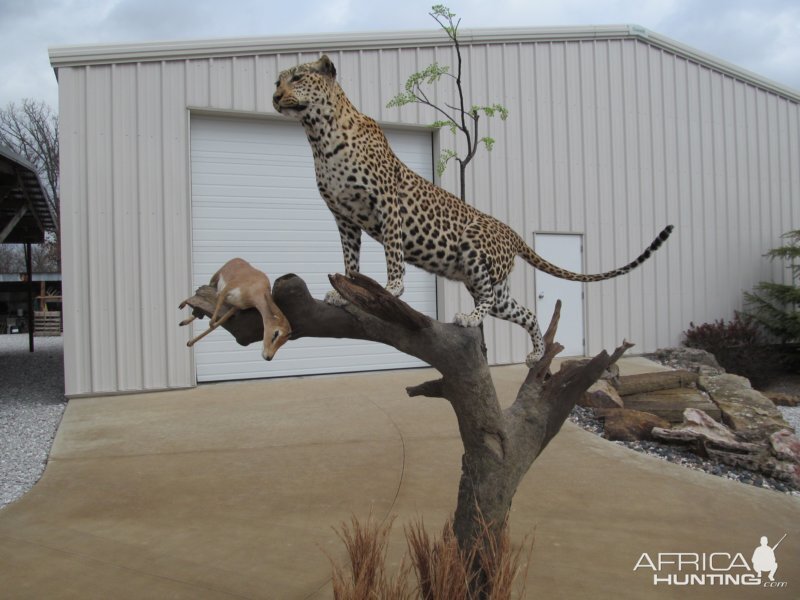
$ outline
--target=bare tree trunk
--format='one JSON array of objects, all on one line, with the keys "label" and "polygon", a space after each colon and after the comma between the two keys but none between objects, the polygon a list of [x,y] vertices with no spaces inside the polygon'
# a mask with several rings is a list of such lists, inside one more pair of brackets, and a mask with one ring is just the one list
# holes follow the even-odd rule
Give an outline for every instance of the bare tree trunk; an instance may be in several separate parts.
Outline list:
[{"label": "bare tree trunk", "polygon": [[[529,372],[512,405],[506,410],[501,409],[487,362],[481,350],[481,336],[478,328],[465,328],[432,320],[386,292],[379,284],[361,274],[351,279],[339,275],[331,276],[332,285],[351,303],[343,307],[334,307],[311,297],[303,280],[291,274],[275,280],[273,298],[293,326],[293,339],[304,337],[329,337],[362,339],[385,343],[426,362],[438,370],[443,377],[407,388],[408,395],[446,398],[450,402],[456,414],[464,449],[454,528],[461,547],[466,548],[481,535],[480,517],[490,524],[495,535],[504,526],[518,485],[533,462],[559,430],[582,393],[632,345],[625,342],[610,356],[604,351],[584,365],[573,365],[550,376],[550,364],[563,347],[554,341],[560,310],[559,302],[545,338],[545,355]],[[262,317],[254,310],[241,312],[223,325],[242,345],[262,341]],[[216,298],[216,289],[203,285],[188,302],[198,316],[211,315]]]}]

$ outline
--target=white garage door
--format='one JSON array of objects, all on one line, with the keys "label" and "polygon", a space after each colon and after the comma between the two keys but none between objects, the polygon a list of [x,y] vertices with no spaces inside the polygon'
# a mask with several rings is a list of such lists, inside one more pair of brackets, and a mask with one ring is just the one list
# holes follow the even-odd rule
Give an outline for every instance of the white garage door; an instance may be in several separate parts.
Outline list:
[{"label": "white garage door", "polygon": [[[341,246],[334,220],[317,190],[310,147],[299,123],[202,117],[193,117],[191,127],[192,216],[193,220],[193,286],[207,284],[212,274],[231,257],[241,257],[267,273],[273,283],[282,274],[295,273],[304,278],[314,298],[322,299],[330,287],[327,274],[344,272]],[[261,359],[259,344],[240,347],[227,332],[220,329],[194,346],[198,382],[400,368],[422,365],[419,361],[382,344],[336,339],[302,339],[285,344],[271,363]],[[391,130],[387,132],[392,147],[404,162],[429,179],[432,174],[431,135],[424,133]],[[426,315],[436,316],[435,277],[409,266],[406,273],[404,299]],[[368,236],[362,235],[361,271],[384,284],[386,276],[383,248]],[[208,326],[207,318],[194,324],[196,333]]]}]

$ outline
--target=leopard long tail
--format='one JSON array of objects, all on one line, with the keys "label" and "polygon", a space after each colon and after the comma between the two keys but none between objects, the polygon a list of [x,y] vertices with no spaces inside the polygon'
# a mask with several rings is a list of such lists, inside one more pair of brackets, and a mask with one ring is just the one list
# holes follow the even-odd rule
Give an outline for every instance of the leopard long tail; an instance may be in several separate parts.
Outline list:
[{"label": "leopard long tail", "polygon": [[595,282],[614,278],[626,274],[646,261],[668,238],[674,227],[670,225],[663,229],[653,242],[633,261],[625,266],[601,274],[579,274],[561,268],[545,260],[520,239],[520,246],[518,255],[535,268],[556,277],[572,281],[587,282]]}]

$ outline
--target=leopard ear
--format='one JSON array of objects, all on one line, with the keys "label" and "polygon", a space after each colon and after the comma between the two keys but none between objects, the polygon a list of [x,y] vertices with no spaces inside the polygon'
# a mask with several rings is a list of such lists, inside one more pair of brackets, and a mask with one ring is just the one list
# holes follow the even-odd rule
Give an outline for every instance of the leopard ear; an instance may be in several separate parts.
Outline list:
[{"label": "leopard ear", "polygon": [[323,55],[316,62],[314,67],[316,71],[322,74],[330,77],[334,80],[336,77],[336,71],[335,67],[333,63],[327,55]]}]

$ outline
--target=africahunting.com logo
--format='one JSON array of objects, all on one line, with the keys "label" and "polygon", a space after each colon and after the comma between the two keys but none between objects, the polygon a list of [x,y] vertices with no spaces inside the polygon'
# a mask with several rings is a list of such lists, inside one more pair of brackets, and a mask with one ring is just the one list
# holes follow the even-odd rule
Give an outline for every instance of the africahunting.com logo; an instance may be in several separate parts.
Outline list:
[{"label": "africahunting.com logo", "polygon": [[640,556],[633,569],[634,572],[646,572],[652,574],[652,584],[658,586],[759,586],[769,588],[785,588],[788,582],[774,580],[779,565],[774,552],[787,535],[785,534],[772,546],[766,536],[760,537],[760,545],[756,547],[749,562],[741,552],[716,552],[710,553],[668,552],[653,554],[644,553]]}]

